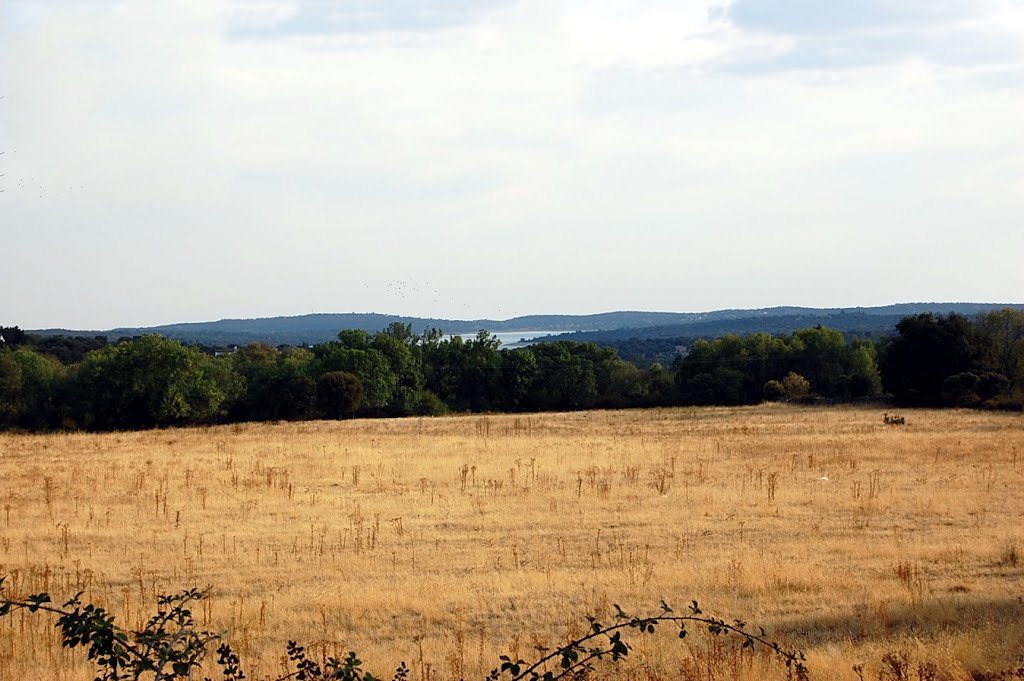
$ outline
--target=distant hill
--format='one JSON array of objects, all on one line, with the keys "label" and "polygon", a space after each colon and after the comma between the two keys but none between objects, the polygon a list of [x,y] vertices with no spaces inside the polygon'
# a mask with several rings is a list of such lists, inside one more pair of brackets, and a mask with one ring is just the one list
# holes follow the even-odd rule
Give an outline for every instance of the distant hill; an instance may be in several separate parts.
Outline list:
[{"label": "distant hill", "polygon": [[834,314],[816,314],[811,311],[800,314],[755,316],[711,319],[641,328],[622,328],[613,330],[581,331],[549,335],[534,340],[540,341],[559,340],[571,340],[579,342],[604,342],[635,338],[657,339],[682,338],[714,338],[730,334],[768,333],[773,334],[788,334],[800,329],[821,325],[867,337],[891,334],[897,323],[906,315],[894,314],[844,313]]},{"label": "distant hill", "polygon": [[783,333],[820,324],[868,336],[891,332],[897,321],[904,316],[928,312],[939,314],[957,313],[972,316],[982,312],[1007,307],[1024,310],[1024,304],[952,303],[906,303],[880,307],[828,308],[780,307],[744,310],[740,309],[693,313],[622,311],[590,315],[532,315],[503,320],[454,320],[368,313],[310,314],[300,316],[225,320],[103,330],[44,329],[29,331],[39,335],[104,336],[111,340],[154,333],[186,342],[217,346],[263,342],[279,345],[315,344],[335,339],[341,329],[360,329],[370,332],[380,331],[395,321],[410,324],[417,333],[433,327],[453,334],[470,334],[482,329],[492,332],[562,332],[557,338],[602,343],[637,338],[656,339],[712,337],[730,333],[768,332]]},{"label": "distant hill", "polygon": [[711,339],[730,334],[746,335],[753,333],[786,334],[820,325],[840,331],[849,337],[855,336],[865,339],[876,339],[894,334],[897,323],[906,316],[924,313],[943,314],[956,313],[971,317],[990,310],[1007,308],[1024,309],[1022,304],[993,304],[953,303],[923,304],[916,303],[873,308],[821,309],[797,308],[776,308],[760,311],[725,311],[708,315],[703,319],[644,328],[622,328],[613,330],[585,331],[557,334],[537,338],[532,342],[545,342],[565,340],[599,345],[614,348],[620,357],[643,367],[656,363],[668,364],[676,357],[679,348],[687,346],[701,338]]}]

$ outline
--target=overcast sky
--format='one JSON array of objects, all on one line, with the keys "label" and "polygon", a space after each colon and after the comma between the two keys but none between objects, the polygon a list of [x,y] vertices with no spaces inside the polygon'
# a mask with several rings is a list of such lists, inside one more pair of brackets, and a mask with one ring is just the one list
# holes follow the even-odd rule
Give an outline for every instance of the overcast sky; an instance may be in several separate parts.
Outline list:
[{"label": "overcast sky", "polygon": [[624,309],[695,311],[732,307],[873,305],[912,301],[1024,301],[1024,0],[482,0],[194,1],[0,0],[0,245],[0,326],[91,328],[324,312],[375,312],[453,318],[504,318],[531,313],[588,313]]}]

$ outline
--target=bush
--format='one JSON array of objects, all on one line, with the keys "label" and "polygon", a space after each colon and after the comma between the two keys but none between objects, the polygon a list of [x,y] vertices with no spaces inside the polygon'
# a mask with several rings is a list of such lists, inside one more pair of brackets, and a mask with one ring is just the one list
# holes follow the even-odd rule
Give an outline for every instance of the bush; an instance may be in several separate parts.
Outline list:
[{"label": "bush", "polygon": [[777,380],[770,380],[765,383],[763,390],[764,399],[768,401],[777,401],[782,400],[785,396],[785,389],[781,382]]},{"label": "bush", "polygon": [[414,405],[414,414],[420,416],[436,416],[448,413],[448,407],[437,395],[429,390],[421,389],[416,393]]},{"label": "bush", "polygon": [[810,382],[800,374],[790,371],[784,378],[781,383],[784,391],[785,397],[790,400],[799,400],[809,395],[811,387]]},{"label": "bush", "polygon": [[983,406],[992,409],[1006,411],[1024,411],[1024,393],[1018,393],[1016,394],[1006,394],[996,396],[986,401]]},{"label": "bush", "polygon": [[[87,656],[99,667],[98,681],[192,679],[214,643],[218,643],[216,663],[225,681],[240,681],[246,678],[238,655],[217,633],[196,630],[190,606],[208,597],[209,590],[192,590],[158,598],[158,611],[139,632],[127,632],[116,625],[114,617],[101,608],[80,602],[81,592],[60,607],[53,606],[49,594],[39,593],[21,599],[0,597],[0,618],[21,609],[32,613],[41,611],[57,615],[64,648],[87,647]],[[658,614],[638,617],[627,614],[617,605],[608,625],[587,616],[590,625],[585,634],[556,649],[538,648],[540,657],[532,662],[500,656],[500,666],[489,673],[489,681],[549,681],[584,678],[602,660],[616,662],[625,658],[632,652],[629,634],[652,634],[662,625],[674,627],[680,640],[688,636],[688,626],[699,626],[714,636],[733,636],[743,648],[765,647],[775,653],[798,680],[808,679],[803,653],[787,650],[767,638],[762,629],[753,634],[741,620],[728,621],[704,614],[694,600],[683,614],[677,614],[663,601]],[[362,671],[362,661],[351,651],[343,658],[326,658],[321,664],[308,658],[302,645],[290,640],[287,647],[287,658],[295,670],[275,679],[363,681],[379,681],[371,673]],[[407,681],[410,672],[403,661],[394,672],[393,681]]]}]

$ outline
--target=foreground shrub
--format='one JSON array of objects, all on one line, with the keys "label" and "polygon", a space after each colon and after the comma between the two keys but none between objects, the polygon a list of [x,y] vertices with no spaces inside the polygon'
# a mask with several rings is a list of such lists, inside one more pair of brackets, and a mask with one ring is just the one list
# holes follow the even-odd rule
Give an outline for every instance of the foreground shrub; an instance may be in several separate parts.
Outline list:
[{"label": "foreground shrub", "polygon": [[[191,590],[159,597],[157,611],[140,631],[129,632],[119,628],[110,612],[81,601],[81,592],[57,608],[46,592],[19,598],[0,596],[0,618],[19,610],[56,614],[64,648],[83,648],[98,669],[97,681],[193,679],[213,645],[217,643],[215,663],[225,681],[240,681],[246,678],[238,656],[220,634],[196,629],[190,606],[208,597],[209,590]],[[659,613],[640,617],[629,615],[616,605],[611,621],[605,624],[590,616],[587,633],[560,647],[550,650],[538,647],[539,658],[530,662],[501,655],[500,664],[488,676],[489,681],[549,681],[584,678],[601,661],[619,662],[631,653],[630,635],[653,634],[660,625],[674,626],[680,639],[686,638],[689,626],[698,626],[715,636],[734,636],[743,648],[763,647],[773,652],[785,664],[790,678],[801,680],[809,678],[802,653],[785,649],[768,639],[763,629],[754,634],[740,619],[730,622],[705,614],[693,600],[684,614],[677,614],[663,600]],[[287,659],[295,669],[274,681],[300,680],[380,681],[376,676],[362,670],[362,662],[354,651],[341,658],[330,657],[319,663],[308,657],[303,646],[291,640],[287,646]],[[393,674],[392,681],[407,681],[410,670],[403,661]],[[5,579],[0,577],[0,595]]]}]

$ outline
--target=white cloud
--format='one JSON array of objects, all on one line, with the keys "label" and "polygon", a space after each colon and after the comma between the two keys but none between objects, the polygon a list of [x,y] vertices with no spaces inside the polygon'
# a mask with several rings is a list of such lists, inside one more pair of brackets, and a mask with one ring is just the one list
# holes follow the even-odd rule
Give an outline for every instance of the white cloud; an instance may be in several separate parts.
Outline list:
[{"label": "white cloud", "polygon": [[441,30],[473,23],[485,12],[508,5],[511,0],[391,0],[387,3],[376,0],[348,0],[332,2],[321,0],[304,0],[256,2],[250,0],[230,3],[227,14],[229,33],[236,37],[271,39],[294,35],[313,36],[375,33],[380,32],[417,32]]},{"label": "white cloud", "polygon": [[839,34],[872,29],[918,29],[966,19],[981,13],[989,13],[995,4],[990,0],[846,0],[842,2],[817,2],[813,0],[733,0],[727,5],[726,14],[737,26],[774,32],[802,34]]},{"label": "white cloud", "polygon": [[1001,65],[1019,63],[1023,35],[1020,27],[1022,7],[1013,0],[855,0],[838,3],[822,3],[805,0],[734,0],[720,12],[738,30],[744,33],[790,38],[790,48],[767,59],[743,59],[734,65],[748,70],[774,71],[792,69],[837,69],[896,63],[906,59],[919,58],[941,64],[965,66]]},{"label": "white cloud", "polygon": [[[345,5],[376,12],[376,20],[337,19],[322,32],[281,29],[301,8],[298,3],[184,3],[55,5],[0,30],[0,113],[1,180],[0,221],[14,263],[9,275],[27,286],[4,310],[9,323],[97,327],[236,316],[359,310],[462,317],[637,308],[686,309],[783,304],[855,305],[911,299],[1008,299],[1024,288],[1014,255],[1024,249],[1016,219],[1024,211],[1022,89],[1004,84],[1024,67],[1019,48],[1020,5],[1006,0],[992,11],[929,18],[914,35],[955,34],[964,46],[1003,36],[996,57],[970,61],[896,51],[879,60],[815,58],[800,68],[779,61],[797,51],[810,55],[806,33],[736,20],[738,9],[715,13],[713,3],[521,3],[456,4],[428,21],[425,2]],[[871,45],[854,22],[834,28],[856,53]],[[423,284],[397,299],[385,284],[398,279]]]}]

